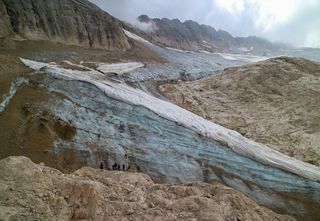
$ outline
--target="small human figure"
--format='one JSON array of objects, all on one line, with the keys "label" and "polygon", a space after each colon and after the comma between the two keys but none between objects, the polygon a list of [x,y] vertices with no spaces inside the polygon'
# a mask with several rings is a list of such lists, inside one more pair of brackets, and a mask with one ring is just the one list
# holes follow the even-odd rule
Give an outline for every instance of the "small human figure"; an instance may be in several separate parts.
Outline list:
[{"label": "small human figure", "polygon": [[117,163],[117,168],[119,172],[121,167],[119,164],[118,165]]},{"label": "small human figure", "polygon": [[103,162],[101,160],[100,165],[100,169],[103,170],[104,168]]},{"label": "small human figure", "polygon": [[128,172],[130,168],[130,165],[128,165],[127,170]]},{"label": "small human figure", "polygon": [[122,170],[125,171],[125,164],[122,165]]},{"label": "small human figure", "polygon": [[114,163],[112,166],[112,170],[116,170],[117,168],[117,163]]}]

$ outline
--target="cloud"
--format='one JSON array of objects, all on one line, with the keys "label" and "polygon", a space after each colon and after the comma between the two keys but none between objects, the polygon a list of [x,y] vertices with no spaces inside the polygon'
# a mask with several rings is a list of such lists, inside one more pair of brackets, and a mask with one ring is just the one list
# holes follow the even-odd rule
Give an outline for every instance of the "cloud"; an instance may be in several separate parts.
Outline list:
[{"label": "cloud", "polygon": [[132,25],[136,27],[145,32],[149,33],[157,30],[158,28],[155,23],[151,22],[141,22],[137,19],[134,19],[133,22],[131,22]]},{"label": "cloud", "polygon": [[228,12],[232,14],[236,13],[240,13],[245,9],[244,6],[244,1],[240,0],[216,0],[217,5],[221,8],[223,8],[228,11]]},{"label": "cloud", "polygon": [[164,18],[162,17],[173,18],[177,18],[183,21],[191,19],[203,24],[207,24],[217,29],[223,29],[235,36],[242,36],[255,35],[267,38],[273,41],[278,41],[292,44],[298,46],[307,46],[320,47],[320,31],[318,30],[320,26],[320,0],[196,0],[118,0],[91,0],[110,14],[122,20],[128,21],[145,30],[152,30],[152,25],[142,25],[137,22],[136,18],[142,14],[146,14],[151,17]]}]

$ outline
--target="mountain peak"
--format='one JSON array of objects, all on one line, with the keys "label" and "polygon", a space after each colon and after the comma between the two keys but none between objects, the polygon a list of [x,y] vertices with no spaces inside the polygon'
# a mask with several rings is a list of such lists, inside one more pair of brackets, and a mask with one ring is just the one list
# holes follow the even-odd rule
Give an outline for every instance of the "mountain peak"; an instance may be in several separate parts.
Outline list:
[{"label": "mountain peak", "polygon": [[204,25],[192,20],[187,20],[182,22],[178,19],[172,19],[164,18],[160,19],[156,18],[151,18],[146,15],[142,15],[138,17],[138,21],[145,23],[151,23],[156,27],[152,32],[146,33],[146,37],[152,42],[162,46],[191,51],[198,51],[203,50],[211,52],[228,52],[243,53],[244,51],[259,54],[265,54],[276,49],[274,45],[266,40],[254,36],[237,38],[232,36],[231,34],[223,30],[217,30],[208,25]]}]

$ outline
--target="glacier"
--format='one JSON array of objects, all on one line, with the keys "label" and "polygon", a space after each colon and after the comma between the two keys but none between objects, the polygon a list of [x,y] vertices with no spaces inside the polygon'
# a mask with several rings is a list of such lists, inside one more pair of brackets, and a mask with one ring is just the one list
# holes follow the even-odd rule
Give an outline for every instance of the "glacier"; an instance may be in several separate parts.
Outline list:
[{"label": "glacier", "polygon": [[67,122],[71,122],[77,130],[76,135],[72,141],[57,140],[51,150],[61,154],[65,148],[70,148],[78,152],[90,166],[104,158],[110,167],[115,162],[123,162],[126,151],[129,156],[130,165],[134,166],[140,170],[147,173],[154,179],[161,182],[219,181],[240,190],[255,199],[262,205],[275,206],[291,213],[298,212],[307,212],[311,201],[315,206],[320,204],[320,171],[318,167],[294,159],[244,137],[238,133],[208,121],[167,101],[163,101],[123,83],[117,83],[110,80],[103,74],[95,70],[83,71],[64,69],[57,65],[37,62],[25,59],[21,59],[24,64],[45,76],[42,85],[54,94],[63,94],[65,98],[60,97],[52,98],[45,104],[55,115]]}]

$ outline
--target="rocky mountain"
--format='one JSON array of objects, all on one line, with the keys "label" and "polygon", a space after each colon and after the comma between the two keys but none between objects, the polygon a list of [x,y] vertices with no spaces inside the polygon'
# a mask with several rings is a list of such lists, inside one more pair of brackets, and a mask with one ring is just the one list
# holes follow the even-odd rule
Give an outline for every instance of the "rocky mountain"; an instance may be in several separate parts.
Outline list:
[{"label": "rocky mountain", "polygon": [[[145,40],[153,41],[147,32],[136,35],[133,29],[123,30],[124,25],[85,0],[33,0],[19,1],[1,0],[1,44],[7,47],[0,49],[0,159],[9,158],[0,162],[0,216],[13,220],[166,220],[216,219],[221,220],[284,220],[292,218],[285,216],[279,216],[260,206],[265,206],[274,211],[291,215],[300,220],[320,220],[320,174],[319,167],[295,159],[245,137],[239,133],[216,124],[170,102],[161,95],[158,86],[164,83],[198,79],[229,67],[243,65],[267,58],[263,56],[217,53],[192,53],[160,47]],[[97,167],[103,161],[104,168],[112,171],[112,165],[119,163],[131,172],[142,172],[149,175],[110,171],[98,171],[88,168],[77,170],[85,166]],[[227,50],[225,45],[233,45],[234,37],[220,32],[223,37],[220,50]],[[306,71],[310,75],[317,75],[309,69],[312,62],[299,67],[295,74]],[[306,85],[313,86],[304,95],[309,96],[318,88],[311,83],[317,81],[311,78]],[[278,61],[281,76],[291,68]],[[43,162],[39,167],[25,158],[9,157],[23,155],[37,163]],[[67,174],[45,167],[43,163]],[[7,42],[14,42],[15,47],[9,47]],[[238,191],[253,199],[255,203],[242,195]],[[266,70],[278,71],[267,66]],[[196,30],[196,26],[188,29]]]},{"label": "rocky mountain", "polygon": [[234,37],[227,32],[222,30],[217,30],[207,25],[201,25],[194,21],[189,20],[182,22],[176,18],[171,20],[166,18],[161,19],[155,18],[150,18],[146,15],[142,15],[137,18],[140,22],[145,24],[149,27],[144,34],[144,37],[159,45],[193,51],[205,50],[211,52],[238,52],[245,53],[249,52],[253,53],[266,54],[272,52],[278,48],[273,44],[264,39],[252,36],[251,37],[241,38]]},{"label": "rocky mountain", "polygon": [[25,157],[11,157],[0,161],[0,216],[2,220],[57,220],[61,221],[74,220],[108,220],[112,221],[121,220],[144,220],[148,221],[161,220],[175,221],[184,220],[258,220],[265,221],[274,220],[291,221],[296,220],[289,216],[279,215],[268,209],[260,206],[240,192],[217,183],[208,184],[199,182],[191,184],[172,185],[168,184],[156,184],[146,175],[139,173],[101,170],[85,167],[71,174],[64,174],[54,169],[41,165],[35,164]]},{"label": "rocky mountain", "polygon": [[125,50],[131,48],[118,20],[114,18],[93,4],[86,0],[0,0],[0,38],[13,37],[21,39],[34,40],[40,40],[51,41],[65,44],[96,48],[101,48],[111,50]]},{"label": "rocky mountain", "polygon": [[161,91],[173,102],[203,117],[226,127],[236,130],[245,136],[258,142],[263,143],[288,155],[319,166],[320,162],[320,116],[319,112],[320,104],[320,63],[298,58],[281,57],[271,59],[254,64],[240,67],[225,69],[222,73],[191,82],[183,82],[161,86]]}]

